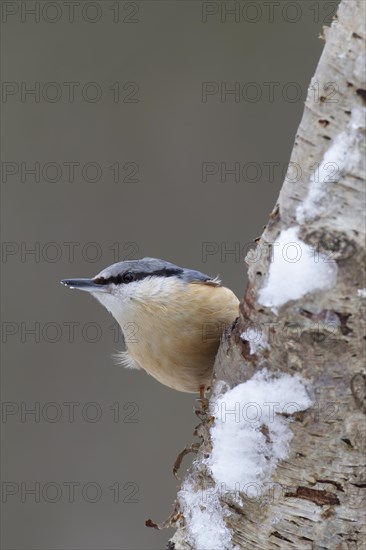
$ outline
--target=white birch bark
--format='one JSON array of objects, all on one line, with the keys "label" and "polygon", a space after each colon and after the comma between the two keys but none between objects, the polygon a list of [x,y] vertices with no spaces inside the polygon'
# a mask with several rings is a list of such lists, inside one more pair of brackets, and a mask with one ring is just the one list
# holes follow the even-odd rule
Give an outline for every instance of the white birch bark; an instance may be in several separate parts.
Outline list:
[{"label": "white birch bark", "polygon": [[[309,89],[303,117],[296,138],[291,159],[292,166],[301,167],[301,177],[293,177],[294,167],[284,182],[278,201],[258,245],[256,262],[249,256],[249,284],[240,306],[240,316],[230,335],[224,335],[216,361],[214,392],[219,390],[218,382],[224,380],[230,388],[249,379],[263,366],[269,370],[301,375],[307,382],[313,405],[305,411],[294,415],[290,428],[293,433],[288,458],[278,463],[271,481],[281,491],[252,499],[242,493],[242,505],[235,503],[229,494],[220,495],[222,515],[232,537],[228,548],[249,549],[365,549],[366,468],[365,463],[366,437],[366,374],[364,363],[366,308],[364,269],[365,237],[365,113],[366,93],[365,70],[365,0],[342,0],[335,20],[330,28],[325,29],[325,47]],[[312,291],[277,308],[277,312],[259,303],[260,291],[265,286],[271,264],[270,251],[281,231],[291,227],[299,227],[299,239],[315,248],[318,262],[327,258],[338,266],[334,287]],[[211,480],[210,470],[203,463],[211,449],[207,428],[203,427],[204,443],[187,475],[198,494]],[[190,532],[189,515],[178,497],[177,531],[167,548],[178,550],[199,548]],[[269,345],[250,353],[250,344],[239,337],[252,324],[261,328]]]}]

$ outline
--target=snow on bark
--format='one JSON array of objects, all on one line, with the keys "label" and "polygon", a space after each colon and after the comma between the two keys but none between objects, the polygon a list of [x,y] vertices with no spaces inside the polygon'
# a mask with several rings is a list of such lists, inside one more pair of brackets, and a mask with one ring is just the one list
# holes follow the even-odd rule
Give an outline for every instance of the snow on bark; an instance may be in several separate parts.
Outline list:
[{"label": "snow on bark", "polygon": [[276,313],[278,308],[290,300],[298,300],[308,293],[333,287],[336,281],[337,265],[335,261],[322,254],[318,254],[316,250],[299,239],[300,226],[293,226],[281,232],[273,247],[273,257],[270,264],[268,280],[259,292],[258,303],[270,308]]}]

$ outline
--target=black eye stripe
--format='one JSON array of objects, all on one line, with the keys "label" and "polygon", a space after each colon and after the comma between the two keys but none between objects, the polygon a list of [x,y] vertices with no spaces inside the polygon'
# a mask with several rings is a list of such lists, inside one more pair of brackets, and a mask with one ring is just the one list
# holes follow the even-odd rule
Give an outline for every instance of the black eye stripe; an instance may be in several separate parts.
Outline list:
[{"label": "black eye stripe", "polygon": [[144,279],[144,278],[156,276],[163,277],[181,276],[183,273],[183,269],[166,268],[161,269],[153,272],[128,272],[107,278],[101,277],[94,279],[94,283],[103,285],[108,284],[126,284]]},{"label": "black eye stripe", "polygon": [[107,280],[103,277],[99,277],[94,279],[93,278],[93,282],[96,284],[98,284],[102,285],[107,284]]}]

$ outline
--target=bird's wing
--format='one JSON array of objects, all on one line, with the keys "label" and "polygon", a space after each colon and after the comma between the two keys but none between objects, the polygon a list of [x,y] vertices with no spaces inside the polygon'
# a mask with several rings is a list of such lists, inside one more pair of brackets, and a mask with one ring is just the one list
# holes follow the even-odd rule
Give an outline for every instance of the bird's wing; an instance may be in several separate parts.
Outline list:
[{"label": "bird's wing", "polygon": [[218,276],[214,277],[214,278],[207,275],[199,271],[191,270],[186,269],[182,277],[184,281],[189,283],[204,284],[214,286],[221,286],[221,281]]}]

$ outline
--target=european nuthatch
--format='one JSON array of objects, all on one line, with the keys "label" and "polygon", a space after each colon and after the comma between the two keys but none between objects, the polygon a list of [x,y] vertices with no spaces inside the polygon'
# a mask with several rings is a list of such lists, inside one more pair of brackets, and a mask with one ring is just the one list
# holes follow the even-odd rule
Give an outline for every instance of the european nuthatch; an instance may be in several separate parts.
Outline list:
[{"label": "european nuthatch", "polygon": [[238,300],[231,290],[222,286],[219,280],[194,270],[183,268],[162,260],[150,258],[125,261],[109,266],[92,279],[66,279],[61,282],[67,286],[89,292],[105,306],[119,323],[125,338],[127,351],[120,354],[121,363],[130,368],[142,368],[163,384],[180,391],[189,392],[196,392],[209,386],[214,362],[223,330],[233,322],[238,314]]}]

